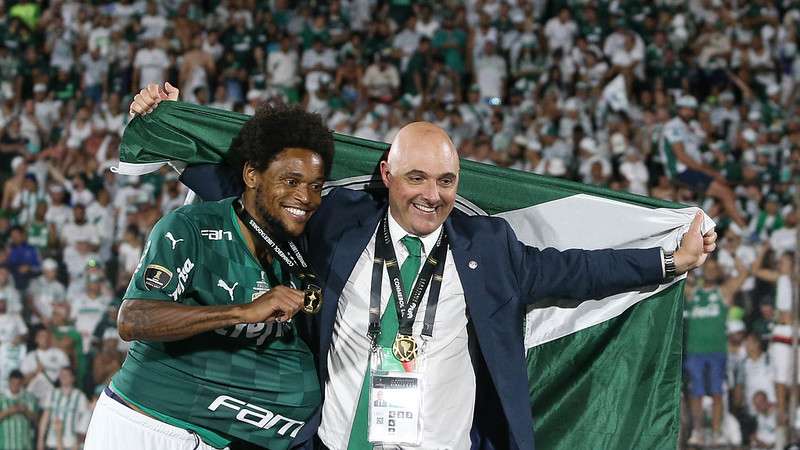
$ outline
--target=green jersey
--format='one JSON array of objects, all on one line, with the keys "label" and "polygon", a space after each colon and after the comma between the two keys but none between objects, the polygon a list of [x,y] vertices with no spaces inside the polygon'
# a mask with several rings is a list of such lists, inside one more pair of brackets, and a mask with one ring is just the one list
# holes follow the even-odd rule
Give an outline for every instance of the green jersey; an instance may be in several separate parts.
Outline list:
[{"label": "green jersey", "polygon": [[[21,413],[17,413],[0,420],[0,450],[27,450],[33,448],[34,432],[34,426],[32,421],[25,415]],[[37,404],[34,396],[26,391],[22,391],[16,394],[6,391],[0,397],[0,411],[4,411],[14,406],[21,404],[30,411],[35,412],[37,409]]]},{"label": "green jersey", "polygon": [[728,313],[728,306],[724,303],[722,294],[719,288],[707,289],[698,288],[684,306],[684,318],[686,322],[686,353],[727,353],[727,348],[726,322]]},{"label": "green jersey", "polygon": [[[244,324],[208,332],[175,342],[134,341],[122,367],[112,380],[112,387],[122,396],[156,417],[179,419],[172,424],[190,424],[211,446],[222,447],[232,439],[240,439],[274,450],[286,449],[303,424],[313,413],[321,401],[319,384],[311,351],[298,334],[294,323],[280,325],[274,321],[267,323]],[[184,206],[164,216],[151,231],[140,262],[126,291],[125,298],[176,302],[187,305],[227,305],[248,303],[270,289],[271,281],[282,279],[276,269],[267,274],[246,246],[232,205],[233,198],[220,201]]]}]

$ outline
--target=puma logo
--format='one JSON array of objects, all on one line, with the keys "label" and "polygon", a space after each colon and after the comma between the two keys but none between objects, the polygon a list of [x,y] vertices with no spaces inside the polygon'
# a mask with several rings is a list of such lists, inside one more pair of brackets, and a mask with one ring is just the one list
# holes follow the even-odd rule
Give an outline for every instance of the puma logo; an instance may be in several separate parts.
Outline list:
[{"label": "puma logo", "polygon": [[228,286],[226,282],[224,280],[220,279],[219,280],[217,286],[223,289],[227,292],[228,292],[230,298],[230,302],[234,302],[234,291],[237,286],[238,286],[238,282],[234,283],[234,285],[232,286]]},{"label": "puma logo", "polygon": [[164,237],[170,241],[171,241],[172,250],[176,250],[175,249],[178,243],[184,241],[184,239],[175,239],[175,238],[171,232],[167,232]]}]

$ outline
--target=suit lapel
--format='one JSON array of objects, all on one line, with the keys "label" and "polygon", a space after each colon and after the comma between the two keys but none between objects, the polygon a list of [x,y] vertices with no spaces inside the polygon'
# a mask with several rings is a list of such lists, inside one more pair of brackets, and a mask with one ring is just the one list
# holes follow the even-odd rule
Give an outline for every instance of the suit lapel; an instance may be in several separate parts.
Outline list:
[{"label": "suit lapel", "polygon": [[338,308],[338,302],[347,281],[363,251],[371,239],[381,217],[385,214],[386,207],[380,209],[375,213],[358,218],[354,225],[342,234],[337,243],[330,261],[331,269],[326,280],[324,299],[321,314],[320,347],[320,365],[326,369],[322,373],[326,376],[327,366],[327,355],[331,341],[333,328]]}]

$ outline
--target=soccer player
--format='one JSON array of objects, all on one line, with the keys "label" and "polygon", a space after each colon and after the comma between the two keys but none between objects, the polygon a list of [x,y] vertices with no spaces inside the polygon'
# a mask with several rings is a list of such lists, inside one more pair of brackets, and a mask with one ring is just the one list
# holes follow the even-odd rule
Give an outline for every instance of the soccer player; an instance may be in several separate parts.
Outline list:
[{"label": "soccer player", "polygon": [[[241,197],[184,206],[164,216],[151,231],[140,262],[132,278],[117,320],[122,339],[133,341],[126,360],[98,401],[88,432],[86,450],[216,448],[256,445],[273,450],[285,450],[320,403],[320,390],[311,351],[299,334],[297,320],[290,320],[301,308],[308,307],[315,293],[303,281],[313,274],[300,271],[302,254],[289,241],[303,232],[305,225],[320,203],[322,186],[332,162],[333,138],[318,114],[311,114],[294,107],[264,106],[243,128],[231,145],[240,162],[244,191]],[[152,98],[177,98],[178,90],[168,84],[163,92],[155,85],[137,96],[130,111],[139,114]]]}]

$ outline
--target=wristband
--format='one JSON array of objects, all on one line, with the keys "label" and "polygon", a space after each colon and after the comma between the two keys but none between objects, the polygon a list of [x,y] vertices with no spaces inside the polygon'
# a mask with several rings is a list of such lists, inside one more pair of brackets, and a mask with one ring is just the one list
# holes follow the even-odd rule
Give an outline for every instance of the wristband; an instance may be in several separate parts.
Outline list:
[{"label": "wristband", "polygon": [[664,271],[665,280],[669,280],[673,279],[676,275],[677,270],[674,257],[674,251],[663,251],[663,255]]}]

